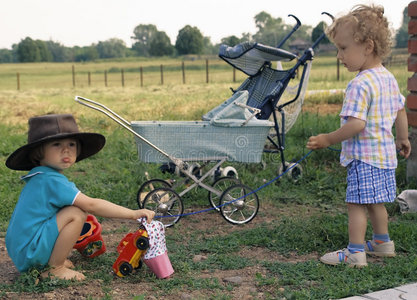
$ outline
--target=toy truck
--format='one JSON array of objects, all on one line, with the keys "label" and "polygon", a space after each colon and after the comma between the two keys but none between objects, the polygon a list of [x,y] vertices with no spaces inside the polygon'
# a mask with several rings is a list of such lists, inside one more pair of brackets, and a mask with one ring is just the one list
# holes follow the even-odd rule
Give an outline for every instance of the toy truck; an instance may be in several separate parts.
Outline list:
[{"label": "toy truck", "polygon": [[114,264],[113,265],[113,269],[114,273],[120,277],[123,277],[130,274],[133,270],[141,268],[142,264],[142,258],[146,252],[149,247],[149,239],[148,234],[145,228],[141,224],[141,227],[137,231],[133,233],[129,233],[122,239],[117,248],[119,255]]}]

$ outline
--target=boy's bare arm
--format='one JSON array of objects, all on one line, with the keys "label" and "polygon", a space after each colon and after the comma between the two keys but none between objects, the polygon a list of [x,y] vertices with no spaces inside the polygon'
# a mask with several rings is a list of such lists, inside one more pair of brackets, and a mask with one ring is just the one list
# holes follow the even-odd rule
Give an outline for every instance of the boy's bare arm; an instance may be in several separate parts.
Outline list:
[{"label": "boy's bare arm", "polygon": [[403,157],[408,158],[411,152],[411,145],[408,136],[408,124],[407,115],[405,109],[406,108],[404,108],[397,112],[397,118],[395,122],[396,136],[396,148],[400,151],[400,155],[405,156]]},{"label": "boy's bare arm", "polygon": [[307,143],[307,148],[312,149],[312,150],[325,148],[331,145],[339,143],[356,135],[365,128],[366,122],[360,119],[352,117],[349,117],[346,123],[341,127],[337,130],[326,134],[318,134],[320,135],[310,137]]},{"label": "boy's bare arm", "polygon": [[137,219],[142,218],[146,218],[148,223],[150,223],[154,216],[154,212],[146,209],[133,210],[113,203],[109,201],[97,198],[92,198],[80,192],[76,198],[74,202],[74,206],[76,206],[88,213],[94,214],[98,216],[112,218]]}]

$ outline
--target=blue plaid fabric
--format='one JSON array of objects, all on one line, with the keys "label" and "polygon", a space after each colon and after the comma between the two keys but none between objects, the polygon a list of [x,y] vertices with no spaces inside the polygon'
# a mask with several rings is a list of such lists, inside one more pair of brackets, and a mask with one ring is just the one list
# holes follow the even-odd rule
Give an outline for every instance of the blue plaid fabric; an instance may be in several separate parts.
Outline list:
[{"label": "blue plaid fabric", "polygon": [[348,169],[347,181],[346,200],[347,203],[365,204],[374,204],[388,202],[393,202],[396,196],[396,186],[395,169],[380,169],[358,160],[354,160],[349,164]]}]

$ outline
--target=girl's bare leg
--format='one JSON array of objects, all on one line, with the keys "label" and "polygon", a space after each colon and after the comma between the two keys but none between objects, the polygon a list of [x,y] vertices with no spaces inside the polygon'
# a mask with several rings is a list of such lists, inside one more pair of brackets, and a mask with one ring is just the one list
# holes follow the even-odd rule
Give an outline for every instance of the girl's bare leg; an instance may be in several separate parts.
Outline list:
[{"label": "girl's bare leg", "polygon": [[50,258],[48,263],[51,269],[45,272],[42,276],[48,276],[49,272],[53,276],[63,279],[71,279],[82,280],[86,277],[81,273],[70,269],[69,263],[71,263],[67,258],[80,235],[83,226],[86,220],[86,213],[74,206],[69,206],[60,210],[57,215],[57,221],[59,233]]},{"label": "girl's bare leg", "polygon": [[367,205],[368,212],[371,222],[373,229],[373,233],[376,234],[387,234],[388,232],[388,214],[385,206],[383,203],[369,205]]},{"label": "girl's bare leg", "polygon": [[349,231],[349,242],[353,244],[364,244],[364,240],[366,232],[367,224],[367,217],[366,210],[364,205],[358,204],[347,203],[349,224],[348,223]]}]

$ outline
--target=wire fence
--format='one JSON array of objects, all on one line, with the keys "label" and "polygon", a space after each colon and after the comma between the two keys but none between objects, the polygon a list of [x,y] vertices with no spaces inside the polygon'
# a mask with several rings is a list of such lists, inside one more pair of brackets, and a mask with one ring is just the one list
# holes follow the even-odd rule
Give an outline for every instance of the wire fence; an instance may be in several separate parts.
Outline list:
[{"label": "wire fence", "polygon": [[[60,88],[93,87],[141,87],[153,85],[204,84],[230,82],[241,82],[248,77],[218,58],[210,59],[197,59],[186,61],[170,61],[158,64],[135,62],[89,63],[71,64],[67,63],[9,64],[7,68],[0,64],[0,90],[26,90],[34,88]],[[388,67],[407,63],[408,54],[397,54],[389,57],[385,62]],[[329,67],[334,70],[333,74],[336,80],[340,80],[341,67],[339,61],[333,57],[330,61]]]},{"label": "wire fence", "polygon": [[96,64],[92,63],[84,64],[74,64],[60,63],[38,64],[37,69],[35,64],[15,64],[16,72],[10,71],[1,72],[2,66],[0,64],[0,90],[11,89],[23,90],[32,88],[73,87],[141,87],[153,85],[180,84],[195,84],[208,83],[235,82],[243,80],[246,76],[219,59],[203,60],[183,61],[172,63],[164,63],[153,65],[140,65],[140,63],[113,63],[112,67],[110,63]]}]

